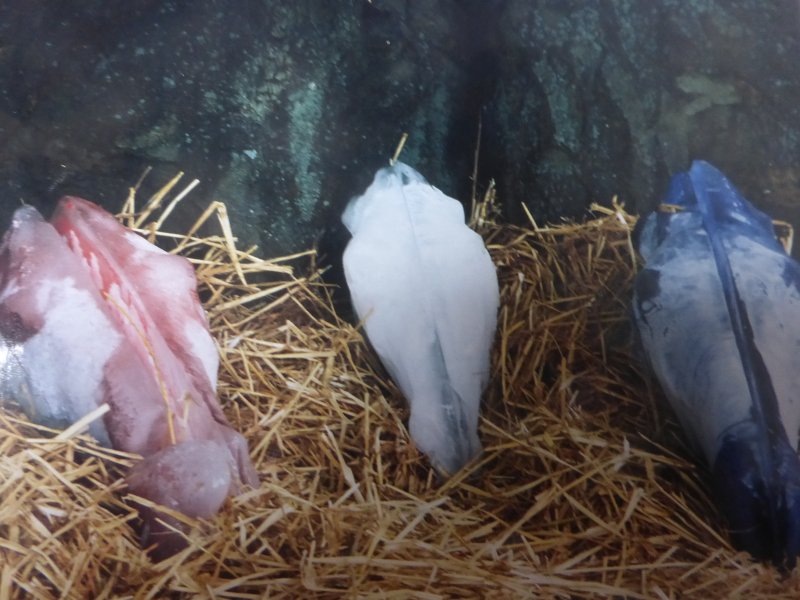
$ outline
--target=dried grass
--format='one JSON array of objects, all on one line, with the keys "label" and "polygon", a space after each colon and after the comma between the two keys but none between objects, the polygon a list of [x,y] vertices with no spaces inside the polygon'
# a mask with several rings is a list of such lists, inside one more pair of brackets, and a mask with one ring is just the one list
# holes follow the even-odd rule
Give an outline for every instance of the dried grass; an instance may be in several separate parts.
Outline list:
[{"label": "dried grass", "polygon": [[630,337],[626,311],[635,265],[629,238],[632,219],[619,207],[598,210],[594,221],[543,228],[484,225],[483,232],[498,268],[502,297],[493,376],[483,407],[480,434],[486,449],[479,462],[442,485],[407,438],[404,402],[366,346],[358,329],[337,317],[311,253],[268,261],[236,248],[222,205],[212,204],[204,219],[220,218],[222,236],[173,235],[162,231],[165,217],[154,218],[170,189],[136,216],[133,194],[122,219],[194,260],[221,355],[220,398],[232,424],[246,435],[262,485],[228,501],[216,519],[195,524],[188,549],[160,564],[149,563],[131,527],[137,517],[125,503],[120,479],[135,457],[101,448],[74,431],[56,438],[11,410],[0,411],[0,598],[206,597],[211,598],[570,598],[618,596],[634,598],[745,597],[796,598],[800,590],[797,573],[785,576],[732,550],[702,482],[706,474],[692,466],[654,387],[638,370]]}]

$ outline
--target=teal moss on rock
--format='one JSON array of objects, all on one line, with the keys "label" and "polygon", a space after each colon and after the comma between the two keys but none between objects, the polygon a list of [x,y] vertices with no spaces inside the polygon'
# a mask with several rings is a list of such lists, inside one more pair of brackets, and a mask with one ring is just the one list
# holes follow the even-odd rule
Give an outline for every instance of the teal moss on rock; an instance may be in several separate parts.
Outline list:
[{"label": "teal moss on rock", "polygon": [[321,166],[318,162],[315,147],[317,136],[320,131],[323,114],[323,88],[312,81],[289,96],[290,108],[289,146],[294,166],[294,174],[298,195],[295,201],[303,222],[308,224],[314,216],[321,192]]},{"label": "teal moss on rock", "polygon": [[591,2],[575,0],[385,0],[297,1],[251,0],[230,11],[212,0],[156,2],[149,0],[118,6],[96,0],[85,0],[79,8],[43,0],[8,0],[0,4],[0,80],[7,82],[0,90],[0,199],[8,216],[21,199],[43,208],[63,193],[83,195],[116,209],[146,166],[155,171],[141,192],[144,197],[180,169],[203,183],[170,219],[191,221],[210,200],[225,200],[242,245],[259,244],[263,253],[273,255],[307,248],[321,238],[329,257],[338,257],[345,239],[338,218],[349,198],[365,189],[377,168],[386,164],[402,132],[411,134],[403,157],[445,193],[466,201],[469,197],[478,118],[483,118],[478,191],[494,178],[508,220],[525,218],[519,203],[525,202],[539,222],[582,216],[591,202],[607,202],[616,194],[632,212],[648,210],[658,199],[671,173],[685,169],[692,158],[704,158],[737,175],[737,184],[764,209],[800,225],[793,202],[800,177],[800,84],[797,3],[748,0],[682,0]]}]

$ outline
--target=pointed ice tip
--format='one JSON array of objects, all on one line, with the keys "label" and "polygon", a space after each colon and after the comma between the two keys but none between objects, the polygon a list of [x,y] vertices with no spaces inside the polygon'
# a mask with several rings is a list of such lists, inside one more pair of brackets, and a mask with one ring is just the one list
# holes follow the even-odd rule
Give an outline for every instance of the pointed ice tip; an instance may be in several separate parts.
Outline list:
[{"label": "pointed ice tip", "polygon": [[790,570],[794,567],[800,552],[800,460],[785,438],[775,442],[773,459],[775,464],[773,471],[765,473],[766,469],[759,462],[758,442],[750,435],[740,433],[728,436],[719,451],[712,472],[715,493],[728,523],[732,540],[737,548],[747,551],[757,559],[773,562],[777,567]]},{"label": "pointed ice tip", "polygon": [[376,174],[375,178],[376,182],[380,179],[386,182],[387,185],[408,185],[412,183],[417,183],[428,184],[427,180],[417,170],[402,162],[398,161],[393,165],[380,169]]},{"label": "pointed ice tip", "polygon": [[448,479],[460,471],[482,453],[482,447],[479,445],[477,449],[469,451],[469,452],[455,457],[450,461],[445,464],[439,463],[432,459],[432,463],[438,474],[444,480]]},{"label": "pointed ice tip", "polygon": [[723,183],[730,188],[730,184],[724,174],[708,162],[701,160],[695,160],[688,171],[677,173],[671,177],[668,189],[663,201],[665,203],[690,208],[697,204],[696,187],[700,181],[706,186],[712,184],[716,186]]},{"label": "pointed ice tip", "polygon": [[[221,444],[208,440],[190,440],[165,448],[144,458],[133,466],[127,477],[128,492],[181,513],[192,519],[213,517],[220,509],[235,484],[232,479],[233,469],[229,454]],[[142,542],[145,547],[151,546],[149,553],[157,562],[174,554],[186,546],[186,537],[180,532],[187,532],[188,525],[158,508],[133,502],[139,510],[143,526]]]},{"label": "pointed ice tip", "polygon": [[[725,204],[733,206],[746,202],[744,198],[726,176],[724,173],[706,161],[697,160],[693,162],[689,172],[689,176],[696,190],[699,188],[705,191],[715,190],[722,195]],[[699,200],[702,194],[696,194]]]},{"label": "pointed ice tip", "polygon": [[696,206],[697,200],[696,188],[699,182],[703,182],[704,187],[713,184],[715,187],[723,183],[726,187],[731,187],[724,174],[708,162],[701,160],[694,160],[688,171],[677,173],[671,177],[667,192],[664,197],[663,203],[690,208]]},{"label": "pointed ice tip", "polygon": [[713,173],[719,176],[724,178],[724,174],[710,163],[704,160],[694,160],[690,168],[690,172],[702,172]]},{"label": "pointed ice tip", "polygon": [[776,251],[780,251],[780,245],[776,238],[771,218],[762,212],[746,199],[731,181],[718,169],[706,161],[694,161],[689,172],[694,198],[701,213],[706,211],[705,224],[706,229],[729,228],[746,237],[759,242]]},{"label": "pointed ice tip", "polygon": [[385,197],[397,192],[402,192],[403,187],[416,183],[429,185],[426,179],[418,172],[407,164],[398,161],[393,165],[381,168],[376,172],[372,183],[362,195],[351,198],[341,216],[341,221],[352,235],[356,234],[360,227],[365,212],[369,210],[371,203],[380,204]]},{"label": "pointed ice tip", "polygon": [[411,403],[411,414],[409,422],[409,430],[412,440],[419,450],[426,454],[439,475],[446,479],[452,476],[480,454],[482,449],[477,430],[477,412],[472,419],[466,415],[469,411],[463,400],[446,377],[442,382],[440,395],[423,405],[419,401]]}]

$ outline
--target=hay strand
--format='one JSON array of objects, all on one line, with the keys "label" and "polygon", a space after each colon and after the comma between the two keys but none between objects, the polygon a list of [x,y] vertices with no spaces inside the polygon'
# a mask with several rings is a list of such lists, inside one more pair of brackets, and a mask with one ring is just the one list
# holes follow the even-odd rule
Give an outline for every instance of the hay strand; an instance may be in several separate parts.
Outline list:
[{"label": "hay strand", "polygon": [[408,440],[405,403],[364,342],[359,327],[339,319],[311,252],[269,261],[236,248],[232,232],[197,237],[200,226],[221,211],[213,203],[186,235],[161,230],[156,210],[133,221],[167,249],[186,255],[195,265],[220,355],[219,397],[232,424],[245,435],[262,483],[229,500],[215,519],[193,522],[187,549],[159,564],[150,563],[135,534],[136,515],[125,498],[121,479],[136,457],[97,446],[78,426],[62,436],[30,423],[13,409],[0,410],[0,598],[152,598],[558,598],[797,597],[800,587],[797,572],[785,576],[732,550],[702,480],[707,475],[692,464],[678,430],[653,383],[639,371],[628,324],[628,300],[636,262],[629,237],[634,219],[615,203],[583,223],[522,227],[500,226],[483,217],[482,232],[497,266],[501,287],[501,307],[491,383],[483,403],[480,431],[485,450],[481,457],[445,484],[437,481],[430,466]]}]

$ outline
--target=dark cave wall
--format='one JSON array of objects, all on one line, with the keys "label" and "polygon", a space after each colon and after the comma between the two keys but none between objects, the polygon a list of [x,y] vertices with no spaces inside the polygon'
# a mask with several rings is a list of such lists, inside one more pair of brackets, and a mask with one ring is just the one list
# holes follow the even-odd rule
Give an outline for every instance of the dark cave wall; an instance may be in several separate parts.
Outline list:
[{"label": "dark cave wall", "polygon": [[616,194],[634,211],[648,210],[658,200],[670,175],[698,157],[718,164],[762,208],[799,225],[795,200],[800,149],[798,46],[798,3],[789,0],[766,4],[750,0],[569,1],[565,0],[303,0],[291,3],[268,0],[244,0],[235,5],[206,0],[137,1],[118,6],[96,0],[74,3],[10,0],[0,5],[0,130],[0,203],[5,222],[21,199],[47,209],[62,193],[78,193],[116,209],[146,165],[155,167],[142,192],[151,191],[179,169],[203,182],[174,219],[191,220],[209,199],[225,199],[242,243],[258,243],[266,255],[296,251],[322,239],[324,248],[334,255],[345,241],[337,217],[350,197],[365,189],[377,167],[386,162],[403,130],[411,135],[402,156],[445,192],[467,201],[479,116],[482,120],[479,189],[495,178],[507,218],[520,219],[523,200],[540,222],[581,215],[592,201],[607,202]]},{"label": "dark cave wall", "polygon": [[44,207],[63,193],[79,193],[115,208],[147,165],[156,169],[147,182],[149,192],[179,169],[202,180],[202,186],[181,209],[187,220],[212,198],[225,200],[239,236],[272,255],[308,247],[337,219],[346,201],[369,183],[375,169],[387,161],[404,130],[412,135],[402,155],[441,187],[452,191],[465,185],[478,107],[466,89],[460,24],[470,13],[457,2],[345,2],[305,1],[290,3],[249,1],[237,3],[236,9],[208,0],[192,2],[144,2],[118,14],[97,0],[85,2],[80,10],[49,2],[5,4],[0,11],[0,79],[17,82],[0,97],[0,131],[7,141],[2,150],[0,189],[6,218],[20,200]]},{"label": "dark cave wall", "polygon": [[605,202],[616,194],[634,211],[649,210],[664,191],[670,173],[685,169],[692,159],[705,158],[729,173],[744,191],[776,213],[790,213],[797,174],[799,117],[796,101],[800,79],[790,57],[798,55],[798,5],[794,2],[761,3],[743,0],[736,2],[662,0],[655,2],[583,2],[541,1],[534,4],[511,0],[507,5],[499,28],[503,31],[500,85],[486,107],[492,121],[490,146],[502,155],[498,177],[502,196],[524,201],[545,220],[580,214],[591,201]]}]

